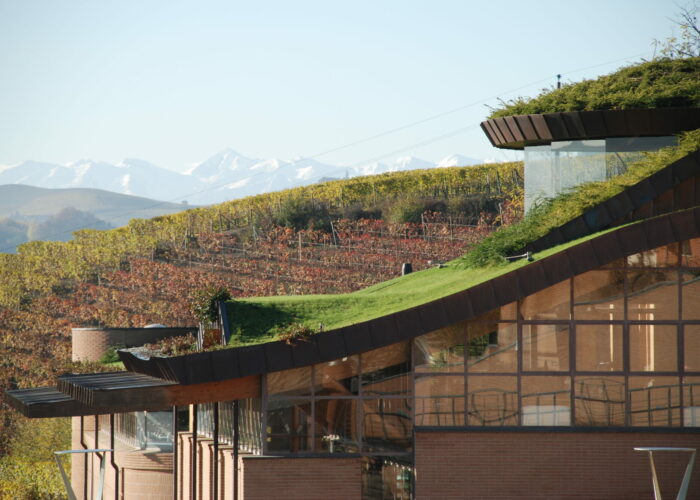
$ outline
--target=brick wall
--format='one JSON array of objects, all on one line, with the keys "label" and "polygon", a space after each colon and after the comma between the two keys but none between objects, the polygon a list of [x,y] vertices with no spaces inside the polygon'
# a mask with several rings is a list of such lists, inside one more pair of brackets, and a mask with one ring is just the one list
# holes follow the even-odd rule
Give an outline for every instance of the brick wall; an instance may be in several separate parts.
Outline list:
[{"label": "brick wall", "polygon": [[[159,452],[154,450],[132,450],[118,447],[114,457],[116,468],[112,465],[112,453],[106,453],[104,492],[103,498],[115,498],[133,500],[172,500],[172,453]],[[71,481],[77,499],[84,500],[94,498],[99,486],[100,459],[96,454],[71,454]],[[88,448],[109,448],[109,429],[104,427],[99,428],[93,416],[83,417],[83,440],[81,445],[80,417],[72,417],[72,449],[77,450]],[[116,475],[119,477],[118,496],[115,496]],[[85,477],[87,473],[87,496],[85,486]]]},{"label": "brick wall", "polygon": [[[596,432],[569,433],[555,432],[417,432],[415,444],[416,468],[416,498],[420,500],[487,499],[557,499],[636,500],[654,497],[647,453],[633,451],[636,446],[700,447],[700,434],[669,434]],[[656,453],[655,460],[664,498],[675,498],[689,457],[689,453]],[[688,498],[700,498],[700,460],[696,462]]]},{"label": "brick wall", "polygon": [[268,500],[274,498],[289,500],[361,500],[361,458],[289,458],[248,456],[242,459],[244,500]]},{"label": "brick wall", "polygon": [[111,347],[118,345],[129,347],[139,346],[166,338],[183,335],[189,332],[195,332],[196,328],[73,328],[71,337],[72,341],[72,361],[97,361]]}]

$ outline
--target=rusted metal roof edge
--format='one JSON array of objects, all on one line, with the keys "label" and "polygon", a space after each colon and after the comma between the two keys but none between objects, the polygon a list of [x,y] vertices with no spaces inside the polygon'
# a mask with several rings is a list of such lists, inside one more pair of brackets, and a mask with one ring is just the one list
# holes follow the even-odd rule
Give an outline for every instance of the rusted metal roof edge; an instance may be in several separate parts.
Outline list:
[{"label": "rusted metal roof edge", "polygon": [[382,347],[421,335],[460,321],[468,320],[548,287],[568,278],[610,263],[624,255],[651,249],[664,244],[700,236],[700,206],[618,228],[498,277],[451,295],[388,315],[316,335],[305,341],[290,345],[281,341],[166,358],[139,359],[127,352],[119,353],[127,369],[172,380],[182,384],[194,384],[262,374],[325,362]]},{"label": "rusted metal roof edge", "polygon": [[[579,111],[510,116],[490,119],[481,122],[481,128],[495,147],[507,149],[522,149],[527,146],[543,145],[562,140],[583,140],[619,137],[644,137],[670,135],[675,135],[681,132],[700,128],[700,107],[670,108]],[[529,123],[535,124],[530,128]]]}]

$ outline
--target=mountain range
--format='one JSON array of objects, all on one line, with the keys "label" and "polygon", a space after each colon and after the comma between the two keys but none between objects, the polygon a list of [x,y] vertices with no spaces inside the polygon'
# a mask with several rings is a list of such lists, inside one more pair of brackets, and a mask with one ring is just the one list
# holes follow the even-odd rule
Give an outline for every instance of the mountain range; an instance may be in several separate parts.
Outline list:
[{"label": "mountain range", "polygon": [[126,159],[117,164],[88,160],[82,160],[66,165],[32,161],[28,161],[12,166],[0,167],[0,185],[17,184],[46,188],[93,188],[117,193],[173,202],[187,202],[191,204],[206,205],[257,194],[306,185],[325,180],[406,170],[453,166],[465,166],[484,163],[479,160],[460,155],[454,155],[444,158],[438,164],[407,155],[387,163],[376,162],[365,165],[348,167],[325,164],[309,158],[298,158],[290,160],[249,158],[231,149],[225,149],[183,173],[172,171],[138,159]]}]

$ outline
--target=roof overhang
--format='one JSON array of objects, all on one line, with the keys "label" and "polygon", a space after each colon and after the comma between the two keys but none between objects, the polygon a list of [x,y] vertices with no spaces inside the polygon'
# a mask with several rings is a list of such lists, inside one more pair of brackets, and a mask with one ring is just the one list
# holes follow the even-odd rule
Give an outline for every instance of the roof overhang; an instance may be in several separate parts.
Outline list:
[{"label": "roof overhang", "polygon": [[99,410],[83,404],[53,387],[43,387],[38,388],[15,390],[9,390],[4,393],[4,401],[10,406],[18,411],[25,416],[31,418],[52,418],[101,414]]},{"label": "roof overhang", "polygon": [[12,407],[29,418],[49,418],[106,414],[136,411],[157,411],[190,404],[235,400],[260,396],[260,376],[253,376],[200,384],[185,385],[137,373],[123,372],[114,373],[69,374],[59,377],[58,387],[47,387],[6,391],[4,399]]},{"label": "roof overhang", "polygon": [[555,141],[586,140],[619,137],[647,137],[676,135],[682,132],[700,128],[700,108],[656,108],[652,109],[637,109],[590,111],[579,111],[509,116],[490,119],[481,123],[481,127],[494,147],[506,149],[522,149],[527,146],[545,145]]}]

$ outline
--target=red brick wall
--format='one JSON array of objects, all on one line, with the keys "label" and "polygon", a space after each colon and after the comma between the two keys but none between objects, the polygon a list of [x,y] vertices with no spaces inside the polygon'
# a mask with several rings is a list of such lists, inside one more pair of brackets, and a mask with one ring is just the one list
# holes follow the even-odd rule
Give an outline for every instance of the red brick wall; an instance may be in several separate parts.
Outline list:
[{"label": "red brick wall", "polygon": [[[632,450],[638,446],[700,447],[700,434],[599,433],[519,432],[418,432],[415,440],[416,472],[416,498],[420,500],[485,499],[557,499],[636,500],[653,498],[650,468],[647,454]],[[664,498],[675,498],[682,477],[689,458],[689,453],[656,453],[655,459]],[[700,459],[696,463],[688,499],[700,499]]]},{"label": "red brick wall", "polygon": [[361,458],[296,458],[252,457],[243,457],[242,463],[244,480],[243,487],[243,500],[267,500],[274,499],[297,500],[361,500]]},{"label": "red brick wall", "polygon": [[159,340],[175,336],[185,335],[192,328],[73,328],[71,337],[72,341],[72,361],[97,361],[111,346],[122,345],[129,347],[139,346],[148,343],[153,343]]}]

